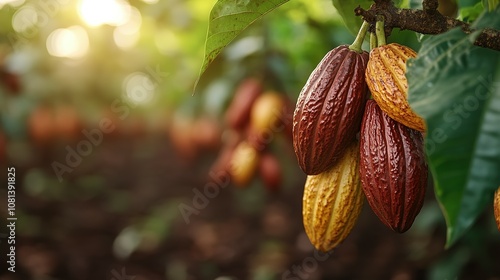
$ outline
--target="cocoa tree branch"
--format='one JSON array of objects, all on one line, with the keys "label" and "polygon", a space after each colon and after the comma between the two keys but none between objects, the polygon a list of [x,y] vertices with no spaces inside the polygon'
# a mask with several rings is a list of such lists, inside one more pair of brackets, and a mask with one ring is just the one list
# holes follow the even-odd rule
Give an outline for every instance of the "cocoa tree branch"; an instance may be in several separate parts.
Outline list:
[{"label": "cocoa tree branch", "polygon": [[423,10],[427,12],[428,13],[432,13],[437,12],[437,9],[439,4],[438,0],[424,0],[422,4],[423,8]]},{"label": "cocoa tree branch", "polygon": [[[424,34],[438,34],[443,33],[455,27],[460,27],[464,33],[469,34],[473,32],[469,24],[451,17],[444,16],[437,11],[436,0],[427,0],[423,2],[425,10],[409,9],[400,9],[395,7],[391,1],[378,0],[371,6],[369,10],[365,10],[360,7],[355,8],[355,12],[357,16],[362,16],[364,20],[373,25],[375,24],[377,15],[383,15],[385,19],[385,28],[386,34],[390,34],[393,28],[399,28],[403,30],[410,30]],[[492,29],[485,29],[476,37],[475,45],[500,51],[500,31]]]}]

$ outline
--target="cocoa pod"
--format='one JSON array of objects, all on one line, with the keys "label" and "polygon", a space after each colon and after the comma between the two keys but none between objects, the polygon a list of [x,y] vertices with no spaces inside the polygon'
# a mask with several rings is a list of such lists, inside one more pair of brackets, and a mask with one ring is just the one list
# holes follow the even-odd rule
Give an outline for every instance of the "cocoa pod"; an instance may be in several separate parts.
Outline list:
[{"label": "cocoa pod", "polygon": [[409,229],[422,207],[426,190],[428,171],[425,159],[422,134],[395,121],[382,111],[375,101],[369,100],[366,105],[361,131],[360,152],[361,158],[360,171],[363,190],[373,211],[384,224],[395,231],[402,233]]},{"label": "cocoa pod", "polygon": [[368,52],[359,53],[350,50],[348,46],[343,45],[329,51],[311,74],[306,84],[301,91],[295,109],[293,119],[293,144],[299,165],[304,172],[309,175],[315,175],[330,169],[339,159],[346,148],[354,139],[360,128],[365,103],[368,96],[364,75],[368,59]]},{"label": "cocoa pod", "polygon": [[411,109],[407,100],[408,94],[408,83],[405,75],[406,71],[406,61],[410,58],[414,58],[418,55],[411,48],[394,43],[381,46],[371,50],[368,65],[366,71],[366,81],[374,99],[383,111],[395,120],[413,129],[421,131],[425,131],[425,121]]},{"label": "cocoa pod", "polygon": [[277,158],[273,154],[269,153],[265,153],[261,155],[259,165],[259,173],[265,186],[268,191],[272,192],[276,192],[280,189],[282,182],[282,173],[280,164]]},{"label": "cocoa pod", "polygon": [[497,225],[497,226],[500,232],[500,188],[495,192],[494,205],[494,214]]},{"label": "cocoa pod", "polygon": [[359,172],[359,144],[355,142],[348,147],[338,163],[325,172],[315,175],[309,175],[306,181],[303,198],[303,221],[306,233],[315,248],[324,252],[329,251],[338,245],[348,236],[355,224],[361,211],[364,197],[361,187]]},{"label": "cocoa pod", "polygon": [[262,85],[260,81],[254,78],[247,78],[241,82],[235,90],[235,94],[226,112],[225,116],[225,120],[229,127],[235,129],[242,129],[248,124],[252,107],[255,101],[262,91]]},{"label": "cocoa pod", "polygon": [[29,116],[27,125],[28,127],[29,133],[33,141],[38,145],[45,145],[54,140],[56,133],[56,129],[54,125],[54,115],[53,108],[45,105],[40,105],[39,107],[35,108]]},{"label": "cocoa pod", "polygon": [[250,123],[251,127],[259,133],[272,133],[272,134],[284,129],[280,124],[284,110],[285,103],[282,95],[276,92],[270,91],[259,96],[252,107],[250,117]]},{"label": "cocoa pod", "polygon": [[241,141],[238,145],[233,152],[229,168],[230,174],[233,181],[235,185],[242,187],[246,186],[250,181],[253,177],[257,169],[259,161],[259,153],[255,149],[255,148],[245,141]]}]

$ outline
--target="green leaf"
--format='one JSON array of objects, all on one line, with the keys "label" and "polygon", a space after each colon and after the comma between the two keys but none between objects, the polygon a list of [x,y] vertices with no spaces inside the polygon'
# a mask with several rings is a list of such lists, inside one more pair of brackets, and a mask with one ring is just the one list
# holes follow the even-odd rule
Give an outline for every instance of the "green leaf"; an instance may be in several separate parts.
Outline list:
[{"label": "green leaf", "polygon": [[205,55],[198,79],[201,77],[208,67],[227,45],[241,33],[246,28],[262,16],[275,9],[290,0],[218,0],[211,11],[205,49]]},{"label": "green leaf", "polygon": [[373,4],[373,0],[359,0],[361,1],[353,0],[332,0],[333,5],[336,9],[342,18],[344,23],[351,33],[356,35],[361,26],[362,22],[362,18],[355,15],[354,10],[360,5],[363,9],[367,9]]},{"label": "green leaf", "polygon": [[479,15],[483,12],[484,8],[483,3],[479,2],[473,6],[461,8],[459,12],[459,19],[464,21],[471,22],[477,19]]},{"label": "green leaf", "polygon": [[[466,36],[460,29],[454,29],[446,33],[432,37],[424,42],[417,58],[408,62],[409,101],[412,108],[426,120],[428,130],[426,134],[426,152],[435,185],[435,193],[440,204],[447,223],[447,247],[453,245],[475,221],[487,205],[491,205],[493,194],[500,184],[500,52],[474,46],[472,42],[475,35]],[[495,12],[482,16],[476,25],[480,27],[482,21],[491,23],[493,28],[500,26],[500,8]]]},{"label": "green leaf", "polygon": [[487,8],[489,12],[490,12],[496,9],[496,7],[500,4],[500,0],[483,0],[483,6]]}]

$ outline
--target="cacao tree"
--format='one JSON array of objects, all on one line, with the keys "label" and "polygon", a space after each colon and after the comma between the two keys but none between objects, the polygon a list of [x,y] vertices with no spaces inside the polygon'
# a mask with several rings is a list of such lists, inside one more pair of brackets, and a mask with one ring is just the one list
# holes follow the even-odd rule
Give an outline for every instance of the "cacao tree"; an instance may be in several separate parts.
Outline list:
[{"label": "cacao tree", "polygon": [[[371,71],[373,80],[367,79],[373,98],[391,118],[416,130],[406,134],[412,135],[423,131],[425,160],[428,165],[436,196],[447,224],[447,248],[458,241],[484,211],[493,204],[493,196],[500,184],[500,10],[499,0],[449,1],[426,0],[420,1],[392,1],[388,0],[360,1],[348,0],[344,1],[332,0],[333,5],[341,16],[347,29],[355,34],[365,21],[373,41],[372,50],[379,46],[378,62],[371,53],[367,73]],[[211,11],[204,58],[200,77],[226,46],[250,25],[265,15],[291,0],[256,0],[240,1],[218,0]],[[381,47],[394,30],[411,30],[420,42],[420,49],[401,51],[404,46],[391,45],[384,48],[393,54],[384,53]],[[391,87],[396,88],[403,79],[405,88],[400,96],[385,94],[383,99],[372,84],[388,87],[381,91],[392,92]],[[348,140],[334,148],[347,149],[349,142],[356,141],[353,136],[359,130],[360,120],[356,117],[349,117],[355,120]],[[383,70],[397,77],[398,81],[385,80]],[[328,170],[335,160],[330,162],[310,174]],[[388,113],[391,107],[402,113],[398,116]],[[392,65],[385,70],[380,67],[384,60]],[[419,170],[417,175],[424,181],[426,172]],[[333,115],[337,110],[320,112]],[[405,231],[410,226],[404,225],[398,230]],[[337,157],[341,156],[339,152],[332,153]],[[304,102],[299,97],[298,106]],[[301,159],[301,166],[308,159]],[[314,179],[308,179],[308,187]],[[308,143],[303,147],[312,148]],[[408,165],[409,169],[418,167]],[[370,63],[376,65],[370,69]],[[320,153],[316,150],[309,153]],[[333,143],[336,139],[328,139]],[[423,197],[420,191],[418,197]]]}]

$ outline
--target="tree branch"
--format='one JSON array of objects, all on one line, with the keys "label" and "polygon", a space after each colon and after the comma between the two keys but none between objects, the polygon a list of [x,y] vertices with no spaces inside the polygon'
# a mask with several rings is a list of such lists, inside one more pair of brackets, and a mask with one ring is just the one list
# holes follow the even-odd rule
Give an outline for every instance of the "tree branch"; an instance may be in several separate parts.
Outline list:
[{"label": "tree branch", "polygon": [[424,0],[422,4],[423,6],[423,10],[428,13],[432,13],[437,12],[438,4],[439,6],[439,1],[437,0]]},{"label": "tree branch", "polygon": [[[399,9],[395,7],[391,1],[378,0],[371,6],[369,10],[365,10],[360,7],[356,8],[355,12],[357,16],[362,16],[364,20],[373,25],[375,24],[377,15],[383,15],[385,19],[385,28],[386,34],[390,34],[393,28],[397,28],[410,30],[424,34],[438,34],[443,33],[455,27],[461,27],[464,33],[469,34],[473,32],[469,24],[453,18],[444,16],[437,11],[437,0],[427,0],[423,2],[424,10],[408,9]],[[500,51],[500,31],[492,29],[485,29],[476,37],[475,45]]]}]

